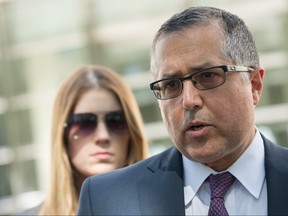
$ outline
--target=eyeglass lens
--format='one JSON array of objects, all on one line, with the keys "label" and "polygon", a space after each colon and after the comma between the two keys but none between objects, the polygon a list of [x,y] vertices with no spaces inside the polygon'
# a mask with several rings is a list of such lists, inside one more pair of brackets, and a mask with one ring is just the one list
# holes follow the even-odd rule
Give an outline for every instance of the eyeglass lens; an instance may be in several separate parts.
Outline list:
[{"label": "eyeglass lens", "polygon": [[[98,115],[96,115],[92,113],[81,113],[79,114],[75,114],[69,117],[67,123],[67,129],[66,134],[70,140],[77,140],[84,139],[93,135],[97,127],[99,119]],[[127,128],[125,118],[123,111],[113,111],[115,112],[110,112],[104,115],[104,121],[105,125],[109,132],[109,133],[116,134],[120,134]]]},{"label": "eyeglass lens", "polygon": [[161,80],[157,82],[153,85],[153,91],[156,97],[160,99],[167,99],[176,97],[181,94],[183,87],[183,81],[186,80],[191,80],[193,84],[197,89],[202,90],[206,90],[211,89],[217,87],[221,85],[225,82],[225,71],[220,67],[218,68],[214,67],[216,68],[211,68],[200,71],[186,77],[182,78],[170,78]]},{"label": "eyeglass lens", "polygon": [[214,88],[224,83],[225,79],[225,71],[221,68],[211,68],[213,69],[208,69],[204,71],[198,72],[192,75],[192,79],[193,83],[198,89],[202,90]]}]

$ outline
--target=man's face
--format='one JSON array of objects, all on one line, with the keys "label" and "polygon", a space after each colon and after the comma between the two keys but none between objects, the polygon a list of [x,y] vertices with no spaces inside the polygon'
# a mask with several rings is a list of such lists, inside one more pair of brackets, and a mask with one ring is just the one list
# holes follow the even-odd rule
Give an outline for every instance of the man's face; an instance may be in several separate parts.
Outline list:
[{"label": "man's face", "polygon": [[[162,117],[174,144],[189,159],[203,163],[218,171],[226,169],[238,158],[251,142],[255,134],[254,121],[254,109],[259,100],[263,85],[263,78],[264,70],[260,67],[251,73],[249,82],[244,82],[242,73],[234,72],[230,72],[226,73],[226,82],[222,85],[213,89],[201,91],[195,88],[190,80],[183,81],[183,91],[178,97],[165,100],[159,100]],[[202,27],[190,27],[184,31],[161,35],[156,45],[154,54],[157,77],[157,80],[169,77],[183,77],[209,67],[221,65],[231,65],[233,64],[224,58],[220,51],[222,35],[220,28],[217,24]]]}]

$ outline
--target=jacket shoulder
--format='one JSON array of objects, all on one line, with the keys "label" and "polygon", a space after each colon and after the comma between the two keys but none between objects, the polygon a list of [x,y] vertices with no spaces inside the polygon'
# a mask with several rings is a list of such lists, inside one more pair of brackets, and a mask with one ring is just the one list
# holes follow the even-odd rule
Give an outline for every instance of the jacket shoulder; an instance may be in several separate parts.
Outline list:
[{"label": "jacket shoulder", "polygon": [[267,166],[272,167],[282,172],[287,172],[288,174],[288,148],[273,143],[262,135],[263,141],[264,141],[265,155],[265,162]]},{"label": "jacket shoulder", "polygon": [[81,189],[80,199],[78,213],[80,215],[118,215],[127,215],[127,213],[134,215],[140,215],[138,196],[139,184],[143,179],[152,177],[155,172],[163,166],[163,162],[174,148],[171,148],[163,152],[127,167],[118,169],[110,172],[87,178],[84,182]]},{"label": "jacket shoulder", "polygon": [[110,172],[95,176],[91,177],[89,177],[91,182],[97,181],[105,182],[109,183],[109,182],[114,180],[115,178],[118,181],[124,180],[126,182],[132,179],[134,181],[137,179],[141,178],[146,175],[149,175],[149,173],[153,173],[157,171],[158,169],[162,169],[166,167],[170,164],[169,161],[169,157],[174,157],[170,155],[174,155],[178,150],[174,147],[172,147],[162,152],[129,166],[115,170],[114,170]]}]

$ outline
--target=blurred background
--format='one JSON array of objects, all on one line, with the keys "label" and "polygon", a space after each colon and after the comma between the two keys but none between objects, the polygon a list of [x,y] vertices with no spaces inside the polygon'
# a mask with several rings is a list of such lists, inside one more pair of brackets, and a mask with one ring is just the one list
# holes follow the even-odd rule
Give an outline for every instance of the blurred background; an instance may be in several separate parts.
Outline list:
[{"label": "blurred background", "polygon": [[51,114],[55,93],[59,85],[67,74],[77,67],[84,64],[100,64],[108,66],[120,73],[132,88],[139,104],[145,124],[145,131],[150,143],[150,156],[172,145],[162,122],[156,99],[147,86],[152,80],[149,70],[149,53],[154,35],[162,23],[175,13],[191,6],[203,5],[214,6],[226,9],[239,15],[246,23],[254,35],[260,54],[261,63],[266,69],[264,92],[260,104],[256,110],[256,124],[270,139],[284,146],[288,146],[288,80],[287,76],[288,66],[288,0],[219,0],[215,1],[207,0],[103,0],[0,0],[0,215],[12,214],[40,203],[44,196],[49,175],[50,134]]}]

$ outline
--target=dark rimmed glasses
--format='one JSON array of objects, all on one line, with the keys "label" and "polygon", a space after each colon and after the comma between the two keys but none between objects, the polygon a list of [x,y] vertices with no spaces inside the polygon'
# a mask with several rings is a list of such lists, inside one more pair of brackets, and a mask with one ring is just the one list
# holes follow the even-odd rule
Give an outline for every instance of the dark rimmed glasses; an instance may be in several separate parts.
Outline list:
[{"label": "dark rimmed glasses", "polygon": [[[80,142],[85,139],[90,139],[94,134],[98,124],[99,118],[100,115],[97,115],[93,113],[80,113],[78,114],[74,114],[68,117],[67,121],[64,125],[65,129],[65,136],[70,140]],[[126,131],[127,127],[127,126],[124,113],[122,109],[118,111],[109,112],[105,114],[104,114],[102,118],[109,133],[118,134],[122,134],[125,129]]]},{"label": "dark rimmed glasses", "polygon": [[199,90],[207,90],[215,88],[220,86],[225,83],[226,79],[226,72],[251,72],[255,69],[251,68],[242,66],[222,65],[220,66],[216,66],[203,69],[192,74],[184,77],[179,77],[167,78],[156,81],[150,84],[150,88],[153,92],[157,99],[164,100],[174,98],[178,96],[182,93],[183,87],[183,80],[191,80],[194,86]]}]

